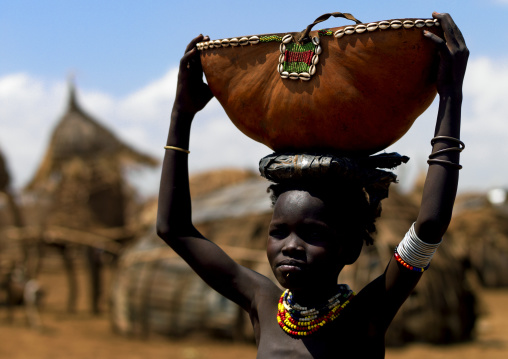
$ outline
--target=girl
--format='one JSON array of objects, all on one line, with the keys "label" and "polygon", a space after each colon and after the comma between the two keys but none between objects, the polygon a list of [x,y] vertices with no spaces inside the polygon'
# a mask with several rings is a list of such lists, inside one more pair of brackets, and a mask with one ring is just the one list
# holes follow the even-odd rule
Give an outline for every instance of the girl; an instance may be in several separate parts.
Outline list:
[{"label": "girl", "polygon": [[435,134],[420,211],[416,221],[399,246],[395,255],[389,262],[385,272],[355,295],[346,285],[337,285],[337,277],[344,266],[355,262],[361,250],[363,239],[371,226],[368,220],[361,220],[364,199],[353,189],[332,194],[318,186],[310,186],[305,183],[273,187],[274,209],[269,231],[267,255],[274,274],[281,286],[287,289],[284,293],[269,279],[236,263],[217,246],[202,236],[192,224],[187,164],[188,149],[191,123],[195,114],[203,108],[213,96],[203,80],[199,54],[194,46],[199,42],[208,40],[201,35],[190,43],[181,61],[176,97],[172,113],[161,179],[157,224],[158,235],[169,245],[214,289],[239,305],[249,314],[254,330],[258,351],[258,358],[325,358],[351,356],[383,358],[385,352],[384,335],[395,314],[417,283],[447,228],[450,220],[458,182],[459,154],[464,145],[459,139],[463,79],[469,53],[459,29],[448,14],[433,13],[433,17],[438,19],[444,31],[444,39],[424,30],[423,35],[436,44],[440,55],[437,86],[440,99]]}]

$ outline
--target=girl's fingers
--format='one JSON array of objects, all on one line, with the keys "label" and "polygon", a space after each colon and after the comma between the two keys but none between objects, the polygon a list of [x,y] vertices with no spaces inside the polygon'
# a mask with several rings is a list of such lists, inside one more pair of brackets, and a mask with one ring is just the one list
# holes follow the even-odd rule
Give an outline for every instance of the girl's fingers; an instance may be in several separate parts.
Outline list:
[{"label": "girl's fingers", "polygon": [[461,32],[455,23],[450,15],[446,13],[439,13],[435,12],[432,14],[435,19],[438,19],[444,32],[446,40],[450,45],[459,48],[465,45],[465,41],[463,36]]},{"label": "girl's fingers", "polygon": [[204,38],[205,37],[201,34],[200,34],[189,43],[185,50],[185,53],[189,52],[191,50],[195,47],[197,43],[202,41]]},{"label": "girl's fingers", "polygon": [[445,54],[448,56],[450,52],[447,44],[445,40],[429,31],[425,30],[424,31],[424,36],[425,36],[435,43],[439,50],[440,54]]}]

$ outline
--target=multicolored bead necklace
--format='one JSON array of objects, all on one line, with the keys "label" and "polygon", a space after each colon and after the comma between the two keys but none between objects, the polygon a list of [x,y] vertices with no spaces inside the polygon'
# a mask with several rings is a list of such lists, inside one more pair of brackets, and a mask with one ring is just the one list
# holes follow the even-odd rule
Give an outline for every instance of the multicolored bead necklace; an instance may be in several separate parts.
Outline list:
[{"label": "multicolored bead necklace", "polygon": [[279,299],[277,319],[279,326],[288,334],[295,337],[299,337],[308,336],[314,333],[326,324],[335,320],[343,309],[355,295],[348,285],[342,284],[338,286],[338,293],[327,301],[320,309],[303,307],[293,301],[293,295],[289,290],[285,290]]}]

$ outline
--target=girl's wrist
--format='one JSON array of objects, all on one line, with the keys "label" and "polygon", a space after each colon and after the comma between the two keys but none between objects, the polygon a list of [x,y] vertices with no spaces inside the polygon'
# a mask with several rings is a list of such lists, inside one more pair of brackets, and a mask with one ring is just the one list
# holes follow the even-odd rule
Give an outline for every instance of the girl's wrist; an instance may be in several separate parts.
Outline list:
[{"label": "girl's wrist", "polygon": [[177,111],[173,110],[171,117],[171,121],[169,131],[167,143],[168,145],[179,146],[183,146],[187,148],[189,143],[190,133],[191,126],[194,115],[192,114]]},{"label": "girl's wrist", "polygon": [[457,90],[452,90],[444,91],[440,93],[439,94],[441,100],[450,100],[454,102],[457,102],[461,103],[463,98],[462,88]]},{"label": "girl's wrist", "polygon": [[192,121],[196,113],[197,112],[187,111],[175,105],[174,106],[171,115],[171,120],[177,120]]}]

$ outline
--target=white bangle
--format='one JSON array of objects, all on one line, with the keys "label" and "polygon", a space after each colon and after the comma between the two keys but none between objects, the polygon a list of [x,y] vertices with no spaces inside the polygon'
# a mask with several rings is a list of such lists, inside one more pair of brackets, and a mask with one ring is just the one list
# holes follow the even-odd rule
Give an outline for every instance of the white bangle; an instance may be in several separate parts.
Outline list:
[{"label": "white bangle", "polygon": [[424,268],[428,266],[436,250],[439,246],[441,242],[434,244],[427,243],[418,238],[415,232],[413,224],[397,247],[396,252],[404,262],[413,267]]}]

